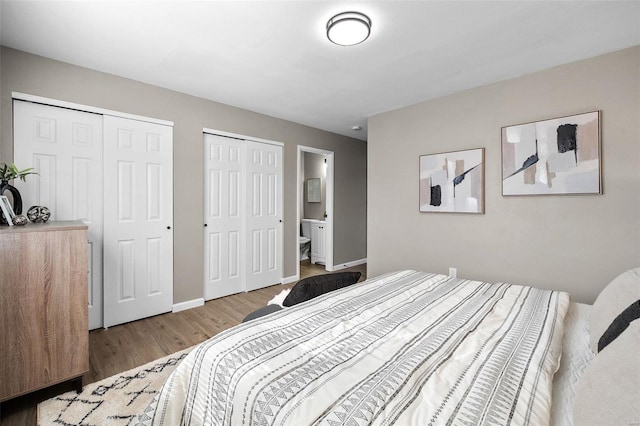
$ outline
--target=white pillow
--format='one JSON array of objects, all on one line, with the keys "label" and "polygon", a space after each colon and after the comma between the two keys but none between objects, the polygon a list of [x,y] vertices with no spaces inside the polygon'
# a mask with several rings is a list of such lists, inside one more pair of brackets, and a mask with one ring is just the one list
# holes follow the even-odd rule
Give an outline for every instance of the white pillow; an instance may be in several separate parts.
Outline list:
[{"label": "white pillow", "polygon": [[633,302],[640,299],[640,268],[636,268],[623,273],[610,282],[602,291],[598,296],[592,307],[590,317],[590,345],[593,352],[597,354],[598,341],[616,317],[626,309]]},{"label": "white pillow", "polygon": [[573,412],[574,426],[637,425],[640,419],[640,319],[631,322],[627,329],[596,356],[586,368],[583,375],[577,385]]},{"label": "white pillow", "polygon": [[292,289],[286,289],[281,291],[281,292],[268,302],[268,305],[274,304],[282,307],[283,305],[282,304],[284,300],[287,296],[291,290]]}]

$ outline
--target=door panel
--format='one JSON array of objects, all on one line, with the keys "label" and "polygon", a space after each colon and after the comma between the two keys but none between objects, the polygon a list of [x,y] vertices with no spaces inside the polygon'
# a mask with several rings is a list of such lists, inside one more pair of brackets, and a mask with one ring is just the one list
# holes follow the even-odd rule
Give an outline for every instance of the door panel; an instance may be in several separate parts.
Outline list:
[{"label": "door panel", "polygon": [[105,327],[127,322],[170,311],[173,304],[173,228],[172,127],[110,116],[104,116],[104,167],[105,171],[104,188],[105,203],[104,214],[104,265]]},{"label": "door panel", "polygon": [[83,220],[88,226],[88,279],[89,329],[102,327],[103,308],[102,297],[102,244],[103,204],[102,191],[94,190],[102,187],[102,143],[103,131],[101,115],[23,101],[14,100],[14,161],[20,169],[33,167],[38,174],[27,177],[26,182],[14,181],[23,198],[23,215],[31,205],[47,206],[51,211],[51,220]]},{"label": "door panel", "polygon": [[205,269],[205,300],[280,283],[282,279],[282,223],[282,148],[278,146],[214,135],[205,134]]},{"label": "door panel", "polygon": [[247,191],[248,213],[246,221],[247,239],[247,264],[252,266],[247,272],[245,289],[248,291],[280,283],[282,279],[282,191],[282,147],[258,142],[246,141],[247,157],[246,173],[251,177],[251,184]]},{"label": "door panel", "polygon": [[243,175],[244,141],[208,134],[204,135],[205,154],[205,225],[205,273],[204,294],[206,300],[237,293],[244,290],[244,275],[242,271],[245,266],[241,254],[245,248],[242,240],[245,203],[243,197],[244,179]]}]

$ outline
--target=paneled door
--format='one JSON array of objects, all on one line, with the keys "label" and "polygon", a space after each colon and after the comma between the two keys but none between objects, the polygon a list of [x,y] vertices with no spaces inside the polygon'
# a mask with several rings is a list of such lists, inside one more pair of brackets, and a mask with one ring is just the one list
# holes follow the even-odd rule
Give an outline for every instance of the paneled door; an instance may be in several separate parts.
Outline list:
[{"label": "paneled door", "polygon": [[243,231],[245,216],[245,202],[244,191],[245,185],[244,164],[245,142],[241,140],[209,134],[204,134],[205,156],[205,210],[204,214],[205,226],[205,269],[204,298],[208,300],[244,291],[245,265],[243,254],[245,249]]},{"label": "paneled door", "polygon": [[47,206],[51,212],[51,220],[81,220],[88,225],[88,284],[89,330],[103,326],[102,279],[102,240],[103,204],[102,189],[102,115],[18,100],[14,100],[14,161],[20,169],[33,167],[38,174],[27,177],[26,182],[17,180],[13,183],[20,191],[23,201],[23,214],[31,205]]},{"label": "paneled door", "polygon": [[163,125],[104,115],[104,196],[105,200],[104,213],[104,327],[110,326],[170,311],[173,303],[173,220],[172,127]]},{"label": "paneled door", "polygon": [[248,291],[257,289],[282,282],[282,170],[282,146],[273,145],[246,140],[247,188],[246,194],[247,200],[246,240],[247,274],[245,288]]},{"label": "paneled door", "polygon": [[207,300],[244,291],[249,291],[282,282],[282,146],[210,134],[204,134],[205,167],[205,182],[205,272],[204,293]]}]

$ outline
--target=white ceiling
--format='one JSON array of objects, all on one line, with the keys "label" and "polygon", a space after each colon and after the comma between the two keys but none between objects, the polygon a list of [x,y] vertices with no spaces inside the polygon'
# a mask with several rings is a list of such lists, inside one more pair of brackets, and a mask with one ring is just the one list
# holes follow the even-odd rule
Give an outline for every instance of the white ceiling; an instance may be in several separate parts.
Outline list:
[{"label": "white ceiling", "polygon": [[[460,91],[640,44],[640,1],[265,1],[0,1],[0,40],[2,45],[89,68],[95,69],[364,140],[368,116]],[[325,37],[325,22],[337,13],[356,9],[372,18],[372,35],[364,44],[343,48],[332,44]],[[362,131],[352,131],[354,125],[362,126]]]}]

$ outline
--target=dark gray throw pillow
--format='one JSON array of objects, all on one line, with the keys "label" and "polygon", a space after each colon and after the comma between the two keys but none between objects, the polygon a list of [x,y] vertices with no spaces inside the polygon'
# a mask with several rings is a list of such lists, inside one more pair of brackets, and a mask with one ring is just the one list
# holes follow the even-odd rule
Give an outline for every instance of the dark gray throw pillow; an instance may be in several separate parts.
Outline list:
[{"label": "dark gray throw pillow", "polygon": [[243,323],[275,312],[279,311],[283,309],[280,305],[271,304],[273,305],[268,305],[254,311],[246,316],[242,321]]},{"label": "dark gray throw pillow", "polygon": [[631,322],[639,318],[640,318],[640,300],[634,302],[614,319],[614,320],[600,338],[598,342],[598,352],[602,351],[602,350],[619,336],[622,332],[626,330]]},{"label": "dark gray throw pillow", "polygon": [[361,276],[361,272],[342,272],[338,273],[332,273],[309,277],[299,281],[296,285],[293,286],[290,292],[284,300],[282,306],[289,307],[304,302],[331,291],[346,287],[357,282]]}]

